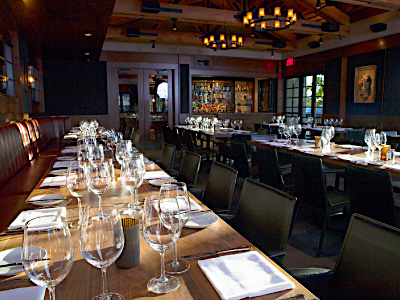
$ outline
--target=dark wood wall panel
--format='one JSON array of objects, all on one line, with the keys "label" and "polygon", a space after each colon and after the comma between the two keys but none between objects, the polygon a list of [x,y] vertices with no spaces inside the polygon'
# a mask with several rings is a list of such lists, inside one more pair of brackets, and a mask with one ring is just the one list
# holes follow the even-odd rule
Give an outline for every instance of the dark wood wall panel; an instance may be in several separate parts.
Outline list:
[{"label": "dark wood wall panel", "polygon": [[325,95],[324,108],[324,114],[334,115],[340,113],[340,104],[341,72],[341,58],[337,58],[332,60],[326,61],[325,66],[325,72],[324,91]]},{"label": "dark wood wall panel", "polygon": [[386,56],[385,81],[384,92],[383,115],[388,116],[400,116],[400,48],[390,48],[392,49],[387,49]]},{"label": "dark wood wall panel", "polygon": [[[381,50],[348,57],[348,62],[347,76],[346,111],[346,115],[381,115],[381,110],[383,94],[384,66],[385,54],[385,50]],[[377,65],[376,90],[376,96],[375,103],[354,103],[354,85],[355,67],[366,66],[369,65]]]},{"label": "dark wood wall panel", "polygon": [[100,62],[65,61],[57,60],[43,60],[43,67],[45,106],[45,111],[46,115],[102,115],[107,114],[107,83],[106,62]]},{"label": "dark wood wall panel", "polygon": [[185,114],[189,113],[190,111],[190,101],[189,97],[190,85],[189,64],[181,64],[179,65],[180,85],[180,113]]}]

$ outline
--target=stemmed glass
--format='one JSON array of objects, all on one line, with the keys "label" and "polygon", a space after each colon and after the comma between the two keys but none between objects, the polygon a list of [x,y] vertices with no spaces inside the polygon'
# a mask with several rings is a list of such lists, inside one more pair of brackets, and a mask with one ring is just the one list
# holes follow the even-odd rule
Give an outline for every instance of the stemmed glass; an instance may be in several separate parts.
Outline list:
[{"label": "stemmed glass", "polygon": [[132,153],[132,142],[129,140],[121,140],[116,146],[115,157],[121,166],[123,161],[123,160],[128,157],[129,153]]},{"label": "stemmed glass", "polygon": [[[73,197],[77,198],[78,203],[79,215],[79,220],[81,219],[81,211],[82,207],[81,202],[81,198],[86,194],[88,190],[87,179],[85,171],[85,167],[82,163],[77,165],[72,163],[68,166],[66,178],[67,187],[70,193]],[[79,221],[74,221],[69,225],[72,227],[76,227],[79,225]]]},{"label": "stemmed glass", "polygon": [[242,120],[238,120],[237,123],[237,127],[238,125],[239,130],[241,130],[241,125],[242,127],[243,121]]},{"label": "stemmed glass", "polygon": [[100,219],[106,217],[103,212],[102,207],[102,201],[101,197],[103,193],[107,190],[111,183],[111,176],[110,172],[109,163],[105,161],[94,161],[87,164],[87,175],[88,179],[89,187],[98,197],[99,201],[98,210],[98,215],[99,216],[95,217]]},{"label": "stemmed glass", "polygon": [[276,122],[276,117],[275,115],[272,117],[272,121],[274,125]]},{"label": "stemmed glass", "polygon": [[43,216],[32,219],[25,224],[21,260],[26,274],[33,283],[48,289],[50,300],[55,300],[55,288],[68,274],[71,270],[74,258],[74,250],[70,233],[67,223],[63,217],[55,215],[51,216]]},{"label": "stemmed glass", "polygon": [[376,148],[377,148],[379,152],[378,153],[378,160],[380,160],[381,155],[381,151],[383,147],[383,143],[381,139],[381,134],[377,133],[375,136],[374,144]]},{"label": "stemmed glass", "polygon": [[88,159],[90,162],[95,161],[100,161],[104,160],[105,156],[104,154],[103,145],[99,144],[101,145],[96,146],[94,145],[90,145],[87,147],[88,153],[87,152]]},{"label": "stemmed glass", "polygon": [[235,120],[231,120],[231,125],[232,129],[236,129],[235,128],[237,125],[237,121]]},{"label": "stemmed glass", "polygon": [[280,133],[280,137],[282,140],[282,136],[285,130],[285,125],[281,124],[280,126],[279,124],[278,131],[279,135]]},{"label": "stemmed glass", "polygon": [[[184,226],[187,222],[189,218],[191,209],[190,206],[190,202],[186,184],[182,182],[176,182],[172,183],[163,184],[160,189],[160,200],[167,199],[174,199],[178,202],[179,210],[179,220],[180,218],[179,236]],[[172,274],[180,274],[187,271],[191,267],[187,262],[182,260],[178,260],[177,248],[177,244],[175,242],[174,247],[174,259],[167,262],[165,268],[167,273]]]},{"label": "stemmed glass", "polygon": [[176,199],[160,199],[158,194],[154,194],[146,197],[142,218],[143,230],[142,230],[145,241],[156,251],[160,252],[161,260],[161,276],[150,279],[147,284],[147,289],[157,294],[171,292],[179,287],[179,280],[172,276],[165,276],[164,256],[165,252],[175,244],[179,238],[180,233],[179,230],[180,225],[179,208]]},{"label": "stemmed glass", "polygon": [[294,133],[295,133],[297,139],[299,139],[299,135],[301,134],[302,128],[301,124],[297,124],[295,127]]},{"label": "stemmed glass", "polygon": [[229,119],[224,119],[223,121],[223,125],[226,129],[228,127],[229,123]]},{"label": "stemmed glass", "polygon": [[374,135],[375,137],[375,130],[373,129],[368,129],[365,131],[364,140],[368,147],[367,156],[367,160],[368,160],[372,157],[373,157],[374,150],[372,144],[373,146]]},{"label": "stemmed glass", "polygon": [[289,125],[288,127],[289,143],[290,143],[292,135],[295,133],[295,129],[294,125]]},{"label": "stemmed glass", "polygon": [[143,182],[144,177],[145,173],[145,167],[144,163],[143,154],[139,153],[131,155],[127,158],[123,160],[121,170],[121,178],[122,182],[125,187],[131,194],[131,202],[128,206],[128,209],[123,212],[123,214],[129,214],[133,215],[141,212],[143,210],[139,207],[138,194],[138,189]]},{"label": "stemmed glass", "polygon": [[101,300],[122,299],[124,298],[116,293],[109,293],[107,286],[106,271],[109,266],[114,263],[121,254],[124,247],[124,236],[120,216],[116,207],[112,204],[103,204],[104,218],[97,219],[98,211],[97,207],[89,205],[83,209],[80,230],[80,239],[79,241],[81,253],[85,260],[94,267],[101,269],[103,286],[103,293],[93,298]]}]

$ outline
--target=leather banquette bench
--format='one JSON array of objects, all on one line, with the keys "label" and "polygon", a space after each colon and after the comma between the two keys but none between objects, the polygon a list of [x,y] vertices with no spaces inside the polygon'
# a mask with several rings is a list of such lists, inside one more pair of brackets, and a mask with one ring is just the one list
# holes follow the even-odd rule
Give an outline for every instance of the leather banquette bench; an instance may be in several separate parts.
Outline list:
[{"label": "leather banquette bench", "polygon": [[3,231],[22,209],[25,205],[25,200],[43,176],[55,159],[61,148],[63,135],[70,129],[70,121],[69,117],[42,117],[44,118],[34,119],[2,125],[0,127],[0,231]]}]

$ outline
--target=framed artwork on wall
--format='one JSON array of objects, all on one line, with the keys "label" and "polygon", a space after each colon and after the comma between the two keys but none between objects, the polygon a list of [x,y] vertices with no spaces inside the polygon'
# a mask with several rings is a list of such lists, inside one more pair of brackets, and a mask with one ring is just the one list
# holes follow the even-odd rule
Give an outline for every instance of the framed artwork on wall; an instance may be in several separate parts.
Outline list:
[{"label": "framed artwork on wall", "polygon": [[354,103],[375,103],[376,93],[376,79],[377,65],[369,65],[367,66],[361,66],[355,68],[354,89]]}]

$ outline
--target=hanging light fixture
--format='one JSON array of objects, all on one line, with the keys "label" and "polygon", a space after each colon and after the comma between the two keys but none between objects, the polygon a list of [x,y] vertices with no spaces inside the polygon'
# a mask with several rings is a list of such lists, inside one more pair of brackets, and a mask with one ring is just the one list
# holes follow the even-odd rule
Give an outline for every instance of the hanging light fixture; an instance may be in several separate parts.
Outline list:
[{"label": "hanging light fixture", "polygon": [[208,48],[213,49],[217,52],[217,49],[224,50],[232,49],[236,49],[243,45],[243,37],[241,36],[237,36],[236,34],[232,34],[232,35],[221,33],[223,34],[215,35],[207,35],[203,37],[203,45]]},{"label": "hanging light fixture", "polygon": [[297,19],[297,15],[293,9],[288,9],[285,16],[283,16],[280,7],[275,7],[273,10],[273,15],[266,15],[266,11],[265,8],[259,8],[258,13],[252,12],[246,12],[243,17],[243,23],[244,25],[252,28],[252,30],[263,31],[276,31],[286,29],[296,23]]}]

